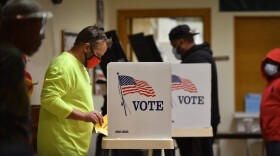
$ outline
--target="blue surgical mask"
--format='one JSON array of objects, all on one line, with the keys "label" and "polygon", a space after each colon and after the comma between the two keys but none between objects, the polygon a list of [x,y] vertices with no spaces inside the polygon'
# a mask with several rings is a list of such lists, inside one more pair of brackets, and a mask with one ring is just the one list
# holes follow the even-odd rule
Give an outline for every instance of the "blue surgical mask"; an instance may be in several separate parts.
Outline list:
[{"label": "blue surgical mask", "polygon": [[278,66],[268,63],[266,64],[265,65],[264,70],[267,75],[270,76],[274,76],[278,71]]},{"label": "blue surgical mask", "polygon": [[177,50],[177,49],[173,47],[172,51],[174,56],[175,56],[176,59],[180,60],[181,59],[181,55],[180,54]]}]

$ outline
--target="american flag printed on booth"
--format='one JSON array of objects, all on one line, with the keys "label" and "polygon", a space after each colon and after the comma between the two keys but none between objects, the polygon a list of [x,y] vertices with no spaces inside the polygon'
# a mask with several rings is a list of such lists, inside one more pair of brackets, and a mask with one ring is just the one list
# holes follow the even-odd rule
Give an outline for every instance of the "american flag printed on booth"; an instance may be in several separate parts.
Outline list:
[{"label": "american flag printed on booth", "polygon": [[180,90],[182,89],[187,92],[192,93],[197,93],[197,89],[195,85],[196,84],[194,84],[189,80],[184,78],[180,78],[180,77],[176,75],[172,75],[172,82],[171,89],[172,91],[176,90]]},{"label": "american flag printed on booth", "polygon": [[134,79],[133,77],[124,75],[118,75],[119,81],[119,85],[122,92],[123,97],[124,96],[128,94],[138,93],[147,97],[155,97],[156,95],[153,88],[145,81],[141,80]]},{"label": "american flag printed on booth", "polygon": [[124,96],[128,94],[138,93],[147,97],[154,97],[156,96],[154,91],[153,89],[146,81],[134,79],[133,77],[124,75],[119,75],[119,73],[116,74],[118,74],[119,86],[119,91],[122,102],[121,100],[121,106],[125,107],[124,108],[125,117],[126,115],[127,117],[127,112],[131,113],[131,112],[128,105],[127,105],[125,101]]}]

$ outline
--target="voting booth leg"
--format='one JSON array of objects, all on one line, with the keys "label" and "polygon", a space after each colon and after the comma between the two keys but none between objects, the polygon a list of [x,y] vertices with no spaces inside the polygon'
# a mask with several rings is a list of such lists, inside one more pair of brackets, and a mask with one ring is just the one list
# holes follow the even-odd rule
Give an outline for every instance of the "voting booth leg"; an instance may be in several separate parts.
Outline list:
[{"label": "voting booth leg", "polygon": [[102,152],[103,154],[101,155],[106,156],[111,156],[111,150],[109,149],[103,149]]},{"label": "voting booth leg", "polygon": [[164,152],[165,156],[176,156],[174,154],[174,150],[172,149],[164,149]]}]

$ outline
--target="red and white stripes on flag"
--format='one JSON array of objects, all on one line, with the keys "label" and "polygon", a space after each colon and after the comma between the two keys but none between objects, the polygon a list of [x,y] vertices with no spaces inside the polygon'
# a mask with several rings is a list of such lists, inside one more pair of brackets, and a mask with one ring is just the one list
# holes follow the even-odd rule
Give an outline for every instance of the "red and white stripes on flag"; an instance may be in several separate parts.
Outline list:
[{"label": "red and white stripes on flag", "polygon": [[153,89],[146,81],[134,79],[133,77],[124,75],[119,75],[119,82],[122,92],[123,96],[128,94],[139,93],[141,95],[147,96],[148,97],[152,97],[156,96],[154,91]]},{"label": "red and white stripes on flag", "polygon": [[172,82],[171,89],[172,91],[176,90],[180,90],[182,89],[187,92],[192,93],[197,93],[197,89],[195,85],[196,84],[194,84],[189,80],[184,78],[180,78],[180,77],[176,75],[172,75]]}]

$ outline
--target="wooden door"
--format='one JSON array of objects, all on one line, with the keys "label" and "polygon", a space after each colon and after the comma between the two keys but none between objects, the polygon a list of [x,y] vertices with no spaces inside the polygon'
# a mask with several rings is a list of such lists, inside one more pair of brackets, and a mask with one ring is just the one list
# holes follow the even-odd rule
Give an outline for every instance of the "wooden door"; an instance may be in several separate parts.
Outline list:
[{"label": "wooden door", "polygon": [[248,93],[262,93],[263,90],[266,83],[261,77],[260,66],[262,60],[266,54],[268,52],[272,49],[280,46],[280,17],[235,17],[235,33],[234,31],[235,39],[235,101],[235,111],[245,111],[245,95]]}]

